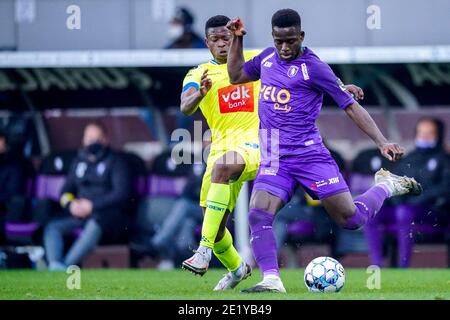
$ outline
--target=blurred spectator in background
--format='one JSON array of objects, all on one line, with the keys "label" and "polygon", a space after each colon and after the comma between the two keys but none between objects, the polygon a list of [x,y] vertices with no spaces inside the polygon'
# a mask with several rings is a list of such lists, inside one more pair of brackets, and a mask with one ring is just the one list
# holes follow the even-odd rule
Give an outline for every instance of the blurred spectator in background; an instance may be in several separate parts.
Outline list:
[{"label": "blurred spectator in background", "polygon": [[175,15],[172,20],[168,29],[169,35],[172,41],[165,49],[202,48],[207,48],[204,39],[200,36],[193,30],[194,18],[193,14],[187,9],[182,7],[178,7],[176,11]]},{"label": "blurred spectator in background", "polygon": [[26,178],[22,167],[20,161],[13,156],[9,149],[8,141],[6,133],[0,130],[0,244],[5,243],[5,221],[9,220],[7,216],[8,215],[14,214],[14,203],[17,198],[23,196],[25,191],[25,182]]},{"label": "blurred spectator in background", "polygon": [[177,199],[164,221],[161,227],[152,238],[151,245],[158,253],[161,260],[158,266],[159,270],[170,270],[192,254],[192,250],[196,247],[198,240],[195,235],[196,227],[202,224],[203,217],[202,210],[199,204],[201,185],[205,166],[203,162],[202,164],[192,164],[192,172],[188,177],[187,182],[179,199]]},{"label": "blurred spectator in background", "polygon": [[[91,122],[84,128],[83,147],[73,163],[61,192],[60,204],[64,209],[64,216],[49,222],[44,231],[44,244],[50,271],[65,270],[67,266],[79,264],[83,258],[93,250],[101,239],[118,239],[125,234],[128,227],[128,217],[126,213],[130,202],[132,186],[130,171],[124,159],[108,147],[107,130],[101,122]],[[67,237],[76,236],[76,230],[83,229],[65,256],[65,241]]]},{"label": "blurred spectator in background", "polygon": [[431,227],[431,234],[438,234],[439,227],[448,224],[448,214],[442,209],[448,206],[450,190],[450,166],[449,157],[445,150],[443,141],[445,128],[443,122],[435,118],[429,117],[423,117],[417,122],[415,130],[415,149],[399,162],[395,169],[395,174],[412,176],[422,184],[423,192],[419,197],[403,196],[391,201],[393,213],[381,211],[371,223],[366,226],[366,232],[372,263],[383,267],[383,239],[382,232],[384,224],[394,226],[394,231],[396,235],[398,252],[398,266],[405,268],[409,266],[414,238],[416,230],[420,230],[427,225]]}]

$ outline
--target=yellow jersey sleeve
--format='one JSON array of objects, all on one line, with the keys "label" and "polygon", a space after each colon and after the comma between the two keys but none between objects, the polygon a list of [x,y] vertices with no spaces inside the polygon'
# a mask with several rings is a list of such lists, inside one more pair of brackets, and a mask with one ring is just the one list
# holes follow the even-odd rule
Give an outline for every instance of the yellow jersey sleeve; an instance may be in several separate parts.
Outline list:
[{"label": "yellow jersey sleeve", "polygon": [[244,53],[244,60],[247,61],[253,58],[262,52],[262,50],[245,50]]},{"label": "yellow jersey sleeve", "polygon": [[193,87],[197,89],[197,91],[200,87],[201,77],[204,71],[204,69],[201,65],[197,67],[190,69],[186,75],[183,81],[183,87],[182,91],[184,91],[191,87]]}]

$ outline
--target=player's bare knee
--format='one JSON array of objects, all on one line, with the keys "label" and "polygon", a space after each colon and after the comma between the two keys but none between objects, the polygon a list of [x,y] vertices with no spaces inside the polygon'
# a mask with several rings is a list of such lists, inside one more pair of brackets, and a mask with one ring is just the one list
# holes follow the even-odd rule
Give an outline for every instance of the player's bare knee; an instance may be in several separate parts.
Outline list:
[{"label": "player's bare knee", "polygon": [[259,192],[257,190],[256,192],[252,194],[250,201],[250,209],[257,209],[265,211],[267,211],[270,206],[270,201]]},{"label": "player's bare knee", "polygon": [[230,166],[226,164],[218,164],[216,163],[213,168],[212,173],[212,179],[211,179],[213,183],[227,183],[230,181],[231,177],[231,173]]},{"label": "player's bare knee", "polygon": [[350,209],[351,208],[345,209],[347,208],[341,208],[337,209],[330,211],[329,212],[330,215],[339,227],[344,227],[353,216],[355,213],[355,211]]},{"label": "player's bare knee", "polygon": [[277,198],[272,197],[268,195],[268,194],[264,192],[256,191],[257,192],[253,193],[250,201],[250,208],[253,209],[258,209],[269,213],[276,214],[279,209],[280,209],[281,205],[278,203]]},{"label": "player's bare knee", "polygon": [[216,163],[213,168],[211,181],[214,183],[227,183],[234,180],[237,180],[242,173],[245,167],[240,165],[227,164],[221,163]]},{"label": "player's bare knee", "polygon": [[344,210],[346,211],[341,211],[339,215],[338,224],[340,227],[344,227],[344,226],[348,225],[349,220],[354,216],[355,212],[354,210]]}]

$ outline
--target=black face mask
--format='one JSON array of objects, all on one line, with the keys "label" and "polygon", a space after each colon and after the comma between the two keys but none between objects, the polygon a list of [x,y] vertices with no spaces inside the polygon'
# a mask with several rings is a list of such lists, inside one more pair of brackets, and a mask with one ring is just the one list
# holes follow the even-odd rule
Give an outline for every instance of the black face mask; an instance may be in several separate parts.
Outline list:
[{"label": "black face mask", "polygon": [[103,144],[96,142],[86,146],[86,149],[87,153],[96,156],[98,159],[98,156],[102,154],[105,149],[105,147]]}]

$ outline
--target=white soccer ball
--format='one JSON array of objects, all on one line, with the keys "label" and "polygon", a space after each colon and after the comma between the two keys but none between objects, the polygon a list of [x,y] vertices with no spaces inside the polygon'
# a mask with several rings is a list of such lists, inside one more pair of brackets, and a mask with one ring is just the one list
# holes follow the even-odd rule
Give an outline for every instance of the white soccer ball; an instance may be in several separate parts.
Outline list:
[{"label": "white soccer ball", "polygon": [[345,281],[345,271],[342,265],[336,260],[330,257],[319,257],[312,260],[307,266],[304,273],[304,280],[305,284],[309,291],[314,292],[339,292],[344,285]]}]

